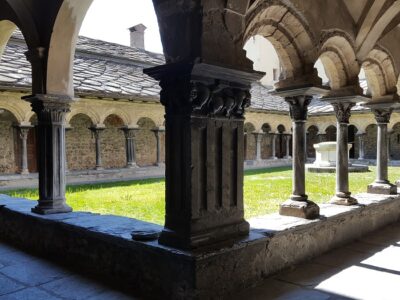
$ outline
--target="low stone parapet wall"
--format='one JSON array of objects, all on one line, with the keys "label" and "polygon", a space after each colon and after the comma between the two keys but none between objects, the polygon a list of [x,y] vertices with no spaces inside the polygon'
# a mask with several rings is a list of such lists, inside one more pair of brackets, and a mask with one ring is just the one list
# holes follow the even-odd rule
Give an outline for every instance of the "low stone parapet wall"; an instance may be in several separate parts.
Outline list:
[{"label": "low stone parapet wall", "polygon": [[355,196],[361,204],[349,207],[326,204],[321,205],[321,217],[316,220],[307,220],[274,214],[251,219],[250,223],[252,228],[249,236],[241,240],[229,241],[214,247],[192,251],[182,251],[160,245],[156,241],[135,241],[131,239],[131,231],[162,231],[161,226],[129,218],[78,212],[46,216],[41,216],[31,213],[31,208],[36,204],[32,201],[0,196],[0,237],[28,250],[73,266],[82,271],[91,271],[123,286],[134,290],[138,296],[155,299],[219,299],[231,293],[254,285],[278,271],[311,258],[353,240],[390,223],[397,222],[400,218],[400,197],[369,194],[361,194]]}]

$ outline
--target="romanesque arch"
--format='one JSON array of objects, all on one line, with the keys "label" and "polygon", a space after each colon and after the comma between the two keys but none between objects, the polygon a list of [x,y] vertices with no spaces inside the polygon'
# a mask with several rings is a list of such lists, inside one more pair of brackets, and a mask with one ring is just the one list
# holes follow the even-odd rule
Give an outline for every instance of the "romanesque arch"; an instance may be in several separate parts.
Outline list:
[{"label": "romanesque arch", "polygon": [[342,31],[332,30],[324,33],[322,40],[321,47],[319,51],[321,61],[324,67],[326,75],[329,79],[330,86],[332,90],[337,90],[346,86],[357,86],[359,91],[358,75],[360,71],[360,67],[357,60],[354,49],[354,42],[349,36],[349,35]]},{"label": "romanesque arch", "polygon": [[247,41],[251,36],[260,35],[269,40],[275,49],[282,65],[281,81],[277,85],[278,88],[283,84],[290,82],[291,85],[295,85],[297,80],[307,80],[313,82],[316,80],[317,76],[313,66],[316,56],[315,44],[313,36],[305,19],[288,1],[260,1],[247,12],[246,19],[246,28],[243,41]]},{"label": "romanesque arch", "polygon": [[362,66],[365,72],[368,85],[370,91],[373,98],[377,99],[383,96],[393,94],[397,92],[397,83],[398,73],[395,66],[393,59],[388,51],[381,47],[376,47],[370,51],[366,58],[363,62]]},{"label": "romanesque arch", "polygon": [[329,142],[330,141],[336,141],[336,135],[337,131],[336,126],[332,125],[331,125],[327,127],[325,131],[325,140]]}]

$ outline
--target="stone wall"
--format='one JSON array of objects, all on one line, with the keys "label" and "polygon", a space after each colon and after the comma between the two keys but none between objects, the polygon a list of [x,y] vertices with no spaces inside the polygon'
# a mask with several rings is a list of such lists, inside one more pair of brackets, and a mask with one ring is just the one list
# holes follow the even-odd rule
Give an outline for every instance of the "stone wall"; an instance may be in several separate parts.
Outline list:
[{"label": "stone wall", "polygon": [[156,138],[155,133],[151,130],[156,127],[155,122],[148,118],[143,118],[138,121],[139,129],[135,134],[136,152],[136,158],[138,166],[145,166],[154,165],[157,159]]},{"label": "stone wall", "polygon": [[272,135],[268,134],[265,134],[262,139],[261,146],[261,155],[262,159],[269,159],[272,155]]},{"label": "stone wall", "polygon": [[245,160],[252,160],[256,159],[256,137],[254,134],[250,133],[246,133],[244,137],[245,153]]},{"label": "stone wall", "polygon": [[71,126],[69,130],[67,130],[66,137],[66,141],[67,163],[69,170],[77,170],[94,169],[96,164],[95,159],[95,141],[90,130],[89,129],[92,125],[90,118],[82,114],[78,114],[71,120],[70,125]]},{"label": "stone wall", "polygon": [[18,172],[19,168],[20,158],[18,148],[19,150],[20,141],[17,134],[17,129],[13,128],[13,125],[16,121],[12,114],[7,111],[3,111],[5,112],[0,113],[0,173],[14,173]]},{"label": "stone wall", "polygon": [[370,124],[366,129],[366,133],[364,145],[364,155],[366,159],[376,159],[377,145],[377,126],[374,124]]},{"label": "stone wall", "polygon": [[125,137],[123,132],[120,128],[124,126],[123,122],[117,115],[111,115],[107,117],[104,123],[106,128],[101,134],[101,150],[103,166],[105,168],[122,168],[126,166],[126,156]]}]

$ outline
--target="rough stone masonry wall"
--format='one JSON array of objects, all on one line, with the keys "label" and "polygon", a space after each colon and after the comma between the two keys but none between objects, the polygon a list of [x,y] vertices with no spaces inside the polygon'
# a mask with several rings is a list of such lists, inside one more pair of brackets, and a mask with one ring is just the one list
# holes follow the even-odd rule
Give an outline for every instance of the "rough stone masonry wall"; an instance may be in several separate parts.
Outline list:
[{"label": "rough stone masonry wall", "polygon": [[139,129],[136,133],[135,137],[136,147],[136,154],[137,164],[140,166],[145,166],[154,165],[156,162],[157,149],[156,138],[155,133],[151,130],[156,127],[155,123],[149,118],[143,118],[138,121]]},{"label": "rough stone masonry wall", "polygon": [[261,155],[262,159],[269,159],[272,155],[272,135],[268,134],[265,134],[262,139],[261,146]]},{"label": "rough stone masonry wall", "polygon": [[82,114],[77,114],[79,115],[74,116],[70,123],[71,129],[67,130],[66,137],[66,142],[67,162],[69,170],[79,170],[94,169],[95,165],[95,142],[91,132],[88,128],[92,126],[91,120],[86,116]]},{"label": "rough stone masonry wall", "polygon": [[19,169],[18,165],[19,161],[18,153],[18,148],[20,144],[18,138],[17,133],[15,128],[13,128],[13,123],[15,123],[15,120],[9,111],[5,111],[0,114],[0,173],[16,173]]},{"label": "rough stone masonry wall", "polygon": [[397,160],[399,160],[400,158],[400,124],[396,124],[393,128],[393,130],[390,136],[390,159]]},{"label": "rough stone masonry wall", "polygon": [[373,124],[372,124],[368,126],[366,130],[366,134],[364,144],[364,155],[366,159],[376,159],[377,145],[377,126]]},{"label": "rough stone masonry wall", "polygon": [[125,139],[123,131],[119,129],[124,126],[123,122],[119,117],[115,115],[111,115],[106,119],[104,123],[106,128],[101,134],[101,150],[103,166],[105,168],[122,168],[126,166],[126,160]]}]

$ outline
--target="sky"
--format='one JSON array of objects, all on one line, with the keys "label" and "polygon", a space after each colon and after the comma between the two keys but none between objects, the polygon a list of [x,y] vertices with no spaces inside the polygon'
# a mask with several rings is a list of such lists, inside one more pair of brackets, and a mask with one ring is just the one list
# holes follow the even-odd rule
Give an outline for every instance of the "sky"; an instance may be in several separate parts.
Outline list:
[{"label": "sky", "polygon": [[126,45],[130,44],[129,28],[142,22],[147,28],[145,35],[145,46],[146,50],[159,53],[162,53],[162,46],[160,38],[158,25],[153,5],[152,0],[94,0],[92,5],[87,14],[81,28],[80,35]]}]

